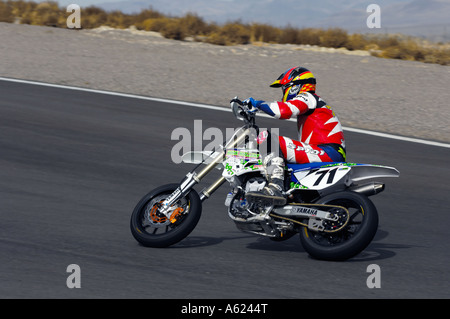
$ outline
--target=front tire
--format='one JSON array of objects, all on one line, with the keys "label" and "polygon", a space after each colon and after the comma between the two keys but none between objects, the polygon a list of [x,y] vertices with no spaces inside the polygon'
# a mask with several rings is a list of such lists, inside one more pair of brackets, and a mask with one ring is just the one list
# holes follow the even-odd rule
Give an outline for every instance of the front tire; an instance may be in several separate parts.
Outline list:
[{"label": "front tire", "polygon": [[347,191],[343,191],[325,196],[317,201],[318,204],[324,204],[341,206],[346,207],[350,214],[349,222],[345,228],[338,232],[334,233],[314,232],[304,226],[300,233],[300,238],[303,246],[310,256],[317,259],[333,261],[341,261],[346,260],[355,256],[365,249],[370,243],[377,232],[378,224],[378,216],[377,209],[367,196],[355,192]]},{"label": "front tire", "polygon": [[143,197],[136,206],[132,214],[130,224],[131,233],[138,242],[144,246],[161,248],[170,246],[177,243],[189,235],[196,226],[200,218],[202,209],[202,204],[198,194],[195,190],[191,190],[187,195],[177,201],[172,207],[171,219],[167,218],[158,212],[158,205],[171,195],[177,188],[180,184],[169,184],[157,188]]}]

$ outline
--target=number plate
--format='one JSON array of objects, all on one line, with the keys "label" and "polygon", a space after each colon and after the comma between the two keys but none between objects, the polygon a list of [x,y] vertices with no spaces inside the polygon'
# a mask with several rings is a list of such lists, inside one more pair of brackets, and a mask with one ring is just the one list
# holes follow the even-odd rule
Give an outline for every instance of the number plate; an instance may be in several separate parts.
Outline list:
[{"label": "number plate", "polygon": [[310,170],[302,171],[295,172],[294,175],[301,184],[309,189],[314,190],[320,190],[331,186],[337,183],[342,180],[342,178],[350,172],[351,168],[349,167],[334,166],[334,167],[319,168]]}]

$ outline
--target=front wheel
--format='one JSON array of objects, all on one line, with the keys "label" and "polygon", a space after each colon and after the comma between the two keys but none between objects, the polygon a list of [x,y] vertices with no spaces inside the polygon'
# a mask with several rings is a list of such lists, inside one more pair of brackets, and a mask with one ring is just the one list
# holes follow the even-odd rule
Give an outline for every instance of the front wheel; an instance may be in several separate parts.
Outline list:
[{"label": "front wheel", "polygon": [[335,233],[331,232],[316,232],[304,227],[300,232],[300,236],[301,242],[304,248],[313,258],[325,260],[338,261],[346,260],[355,256],[365,249],[370,243],[377,232],[378,224],[378,214],[375,206],[366,196],[355,192],[347,191],[343,191],[325,196],[317,201],[317,204],[335,205],[343,207],[347,209],[350,215],[349,216],[348,224],[341,230]]},{"label": "front wheel", "polygon": [[131,219],[130,226],[132,234],[137,241],[144,246],[149,247],[167,247],[177,243],[189,235],[195,227],[200,219],[202,208],[202,204],[198,194],[194,189],[171,206],[169,219],[159,212],[160,204],[172,194],[177,188],[179,184],[169,184],[160,187],[145,195],[136,206],[132,214]]}]

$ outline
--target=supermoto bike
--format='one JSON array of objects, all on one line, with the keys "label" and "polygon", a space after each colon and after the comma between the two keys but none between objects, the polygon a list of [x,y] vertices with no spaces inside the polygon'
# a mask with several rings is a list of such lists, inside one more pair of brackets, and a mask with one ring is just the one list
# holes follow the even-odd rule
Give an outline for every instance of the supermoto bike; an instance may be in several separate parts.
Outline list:
[{"label": "supermoto bike", "polygon": [[[399,172],[395,168],[378,165],[341,162],[326,162],[303,164],[287,164],[285,168],[285,184],[287,203],[282,206],[275,206],[270,202],[258,201],[252,202],[246,199],[246,193],[262,190],[267,183],[265,166],[255,138],[260,130],[256,124],[256,115],[258,110],[235,98],[230,102],[232,111],[236,118],[243,121],[244,125],[235,131],[234,135],[222,145],[218,151],[195,151],[186,153],[181,157],[184,163],[199,164],[179,183],[160,186],[143,197],[136,206],[131,217],[131,231],[135,239],[145,247],[166,247],[176,244],[189,235],[196,226],[202,213],[202,202],[209,198],[223,183],[228,182],[231,187],[225,202],[229,215],[239,230],[268,237],[276,241],[283,241],[298,233],[302,246],[309,255],[316,259],[340,261],[354,257],[368,246],[377,232],[378,224],[378,212],[372,201],[368,197],[379,193],[384,190],[384,184],[372,180],[381,177],[399,177]],[[199,193],[194,188],[212,169],[224,167],[220,178]],[[196,170],[203,164],[207,165],[197,173]]]}]

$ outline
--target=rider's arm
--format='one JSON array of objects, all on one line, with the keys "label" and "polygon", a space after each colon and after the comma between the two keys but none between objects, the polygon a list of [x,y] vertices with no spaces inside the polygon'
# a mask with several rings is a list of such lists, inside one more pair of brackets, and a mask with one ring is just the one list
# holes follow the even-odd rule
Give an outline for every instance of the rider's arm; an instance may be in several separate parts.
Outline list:
[{"label": "rider's arm", "polygon": [[261,101],[257,107],[264,112],[276,118],[283,119],[289,119],[306,113],[312,111],[316,108],[317,104],[317,100],[313,94],[306,92],[298,95],[293,99],[285,102],[281,102],[277,101],[273,102],[269,102]]}]

